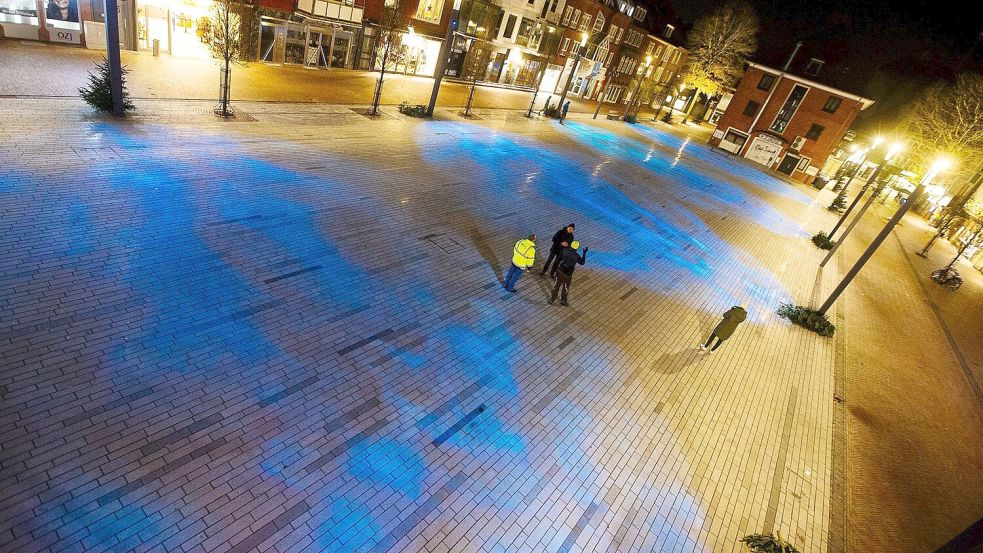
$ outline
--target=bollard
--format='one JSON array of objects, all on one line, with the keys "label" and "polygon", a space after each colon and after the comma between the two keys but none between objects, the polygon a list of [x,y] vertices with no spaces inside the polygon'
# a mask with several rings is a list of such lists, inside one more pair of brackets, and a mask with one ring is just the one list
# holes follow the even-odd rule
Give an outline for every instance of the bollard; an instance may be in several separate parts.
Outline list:
[{"label": "bollard", "polygon": [[153,39],[152,46],[152,50],[154,58],[155,57],[159,57],[159,49],[160,43],[159,39]]}]

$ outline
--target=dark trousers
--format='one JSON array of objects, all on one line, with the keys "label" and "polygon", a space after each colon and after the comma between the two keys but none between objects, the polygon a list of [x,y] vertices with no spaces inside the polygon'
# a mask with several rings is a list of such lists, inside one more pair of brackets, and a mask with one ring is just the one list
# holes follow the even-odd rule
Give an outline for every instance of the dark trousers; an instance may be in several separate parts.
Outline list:
[{"label": "dark trousers", "polygon": [[566,303],[568,298],[568,293],[572,280],[572,275],[567,275],[557,270],[554,277],[554,285],[552,291],[550,302],[554,302],[559,294],[562,303]]},{"label": "dark trousers", "polygon": [[[551,276],[555,276],[556,271],[560,261],[560,256],[559,258],[560,251],[557,249],[551,249],[547,259],[541,272],[541,274],[545,274],[548,270]],[[550,267],[551,262],[553,266],[551,269]]]},{"label": "dark trousers", "polygon": [[706,348],[710,347],[710,343],[716,338],[717,342],[709,351],[714,351],[725,341],[718,337],[715,333],[711,333],[710,337],[707,340],[704,345],[705,349]]}]

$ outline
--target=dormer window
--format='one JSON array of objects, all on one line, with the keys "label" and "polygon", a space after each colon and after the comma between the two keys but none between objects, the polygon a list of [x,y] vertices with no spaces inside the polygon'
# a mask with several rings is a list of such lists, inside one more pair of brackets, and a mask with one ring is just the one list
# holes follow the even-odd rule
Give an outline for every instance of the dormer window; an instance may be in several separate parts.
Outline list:
[{"label": "dormer window", "polygon": [[673,25],[667,24],[665,27],[664,32],[664,36],[667,40],[668,39],[670,38],[674,30],[675,29]]},{"label": "dormer window", "polygon": [[805,69],[805,72],[807,75],[816,76],[825,62],[822,60],[815,58],[811,58],[808,64]]}]

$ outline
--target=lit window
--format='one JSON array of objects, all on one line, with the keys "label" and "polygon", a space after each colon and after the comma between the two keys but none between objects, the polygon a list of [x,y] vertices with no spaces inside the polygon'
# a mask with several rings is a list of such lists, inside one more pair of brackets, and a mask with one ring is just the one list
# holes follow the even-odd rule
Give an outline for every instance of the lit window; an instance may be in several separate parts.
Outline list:
[{"label": "lit window", "polygon": [[602,31],[605,23],[605,19],[602,13],[598,11],[597,17],[595,20],[593,28],[593,33],[598,33]]},{"label": "lit window", "polygon": [[578,25],[581,15],[581,10],[577,9],[575,9],[573,18],[572,19],[570,23],[570,26],[576,28]]},{"label": "lit window", "polygon": [[573,7],[569,6],[566,6],[561,23],[564,26],[568,26],[573,12]]},{"label": "lit window", "polygon": [[438,23],[440,22],[443,5],[443,1],[439,0],[420,0],[415,17],[417,19]]}]

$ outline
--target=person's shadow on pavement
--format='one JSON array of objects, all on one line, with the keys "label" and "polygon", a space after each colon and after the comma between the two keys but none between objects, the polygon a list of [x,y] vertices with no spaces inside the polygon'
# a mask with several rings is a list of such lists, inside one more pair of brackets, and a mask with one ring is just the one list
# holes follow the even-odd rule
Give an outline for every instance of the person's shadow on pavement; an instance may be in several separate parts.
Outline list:
[{"label": "person's shadow on pavement", "polygon": [[697,348],[690,348],[681,351],[665,353],[653,362],[652,369],[657,372],[664,374],[674,374],[693,364],[701,357],[701,351]]}]

